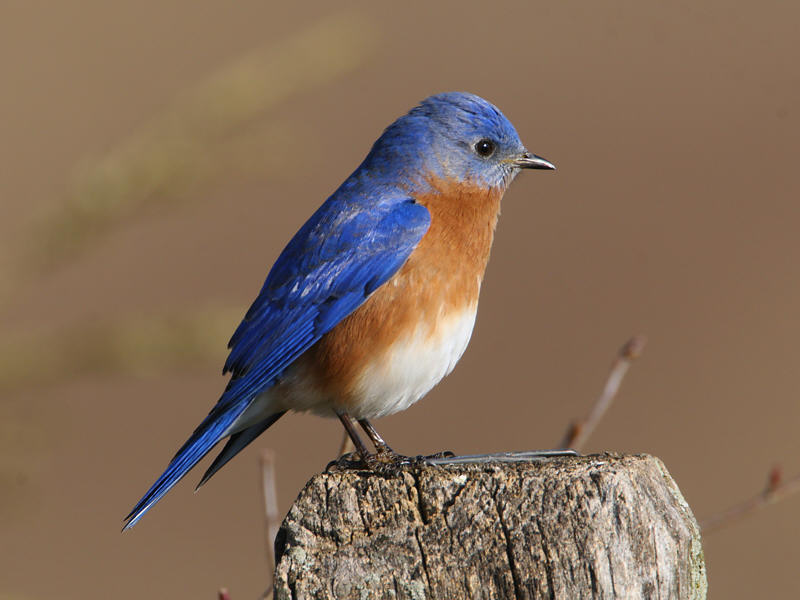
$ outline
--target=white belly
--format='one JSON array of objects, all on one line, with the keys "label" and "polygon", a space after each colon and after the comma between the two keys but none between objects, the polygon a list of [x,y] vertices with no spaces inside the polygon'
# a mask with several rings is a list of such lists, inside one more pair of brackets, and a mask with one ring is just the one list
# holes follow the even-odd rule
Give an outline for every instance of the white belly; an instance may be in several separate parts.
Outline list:
[{"label": "white belly", "polygon": [[[356,418],[372,418],[389,415],[404,410],[428,393],[441,379],[451,372],[467,347],[475,323],[477,304],[459,312],[440,317],[435,324],[420,323],[411,334],[402,337],[365,365],[352,384],[352,400],[348,403],[347,412]],[[334,399],[329,397],[310,372],[298,365],[293,365],[287,371],[279,384],[261,393],[232,427],[232,431],[240,430],[280,410],[312,411],[325,416],[333,416]]]},{"label": "white belly", "polygon": [[[477,303],[462,311],[441,316],[434,324],[420,323],[411,334],[401,337],[385,350],[365,365],[352,384],[352,398],[347,404],[347,413],[356,418],[374,418],[391,414],[404,410],[428,393],[437,383],[452,371],[468,345],[476,318]],[[278,385],[259,394],[231,428],[232,432],[239,431],[281,410],[310,411],[329,417],[334,415],[335,398],[331,398],[315,378],[314,373],[299,362],[288,368]]]},{"label": "white belly", "polygon": [[467,347],[475,322],[477,306],[473,305],[464,311],[441,318],[434,326],[420,324],[412,335],[401,338],[366,366],[357,378],[354,389],[358,401],[350,410],[352,416],[359,418],[373,418],[387,415],[404,410],[428,393],[439,381],[451,372]]}]

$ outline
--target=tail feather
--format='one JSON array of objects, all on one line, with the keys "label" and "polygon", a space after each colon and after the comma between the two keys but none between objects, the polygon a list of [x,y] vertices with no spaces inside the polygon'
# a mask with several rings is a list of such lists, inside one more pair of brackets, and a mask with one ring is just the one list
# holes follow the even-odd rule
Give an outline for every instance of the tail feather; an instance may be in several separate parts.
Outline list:
[{"label": "tail feather", "polygon": [[220,469],[237,454],[241,451],[281,417],[287,412],[285,411],[274,414],[262,421],[232,435],[231,436],[223,449],[214,460],[203,476],[196,489],[198,489],[203,485]]},{"label": "tail feather", "polygon": [[149,509],[156,503],[175,485],[216,445],[229,434],[230,427],[245,409],[248,404],[244,403],[240,406],[230,407],[223,413],[212,411],[175,455],[164,472],[134,507],[124,520],[125,524],[122,530],[127,530],[134,526]]}]

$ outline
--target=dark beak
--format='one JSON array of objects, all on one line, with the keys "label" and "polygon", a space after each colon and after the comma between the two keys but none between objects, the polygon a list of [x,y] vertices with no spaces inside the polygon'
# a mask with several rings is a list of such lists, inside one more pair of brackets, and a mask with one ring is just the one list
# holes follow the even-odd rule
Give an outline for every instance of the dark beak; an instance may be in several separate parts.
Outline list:
[{"label": "dark beak", "polygon": [[557,168],[550,162],[543,158],[530,153],[526,153],[519,158],[513,161],[513,164],[517,167],[523,169],[539,169],[554,170]]}]

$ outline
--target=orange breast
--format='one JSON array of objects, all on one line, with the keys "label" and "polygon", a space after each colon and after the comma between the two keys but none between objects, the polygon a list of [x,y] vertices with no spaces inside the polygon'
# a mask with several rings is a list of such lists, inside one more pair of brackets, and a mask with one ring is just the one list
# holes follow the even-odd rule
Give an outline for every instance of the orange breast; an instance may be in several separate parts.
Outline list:
[{"label": "orange breast", "polygon": [[431,212],[431,226],[408,260],[394,276],[371,295],[365,303],[341,322],[298,360],[300,370],[313,375],[315,385],[337,409],[348,410],[365,399],[358,397],[356,382],[366,367],[387,354],[387,350],[398,340],[419,330],[422,324],[426,335],[437,336],[437,324],[464,312],[470,306],[475,306],[489,255],[498,216],[502,191],[452,185],[437,181],[432,183],[434,191],[416,199]]}]

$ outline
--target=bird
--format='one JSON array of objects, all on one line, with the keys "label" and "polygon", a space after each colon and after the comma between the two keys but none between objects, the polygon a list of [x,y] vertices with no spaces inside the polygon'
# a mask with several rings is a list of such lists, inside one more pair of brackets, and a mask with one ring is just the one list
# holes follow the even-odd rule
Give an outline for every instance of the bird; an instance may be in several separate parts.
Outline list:
[{"label": "bird", "polygon": [[[365,159],[294,235],[271,268],[261,290],[230,339],[223,375],[230,372],[230,379],[218,402],[176,453],[165,470],[124,519],[124,529],[130,528],[221,441],[228,439],[199,482],[199,487],[289,410],[339,417],[365,466],[375,468],[398,457],[368,421],[408,409],[453,370],[468,345],[476,318],[478,300],[504,193],[519,171],[530,169],[555,170],[553,163],[528,151],[510,121],[489,101],[467,92],[445,92],[428,97],[387,127],[371,148]],[[357,433],[360,425],[376,449],[372,454]]]}]

